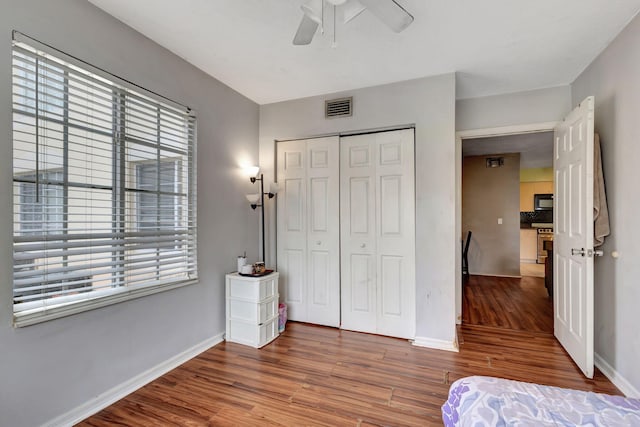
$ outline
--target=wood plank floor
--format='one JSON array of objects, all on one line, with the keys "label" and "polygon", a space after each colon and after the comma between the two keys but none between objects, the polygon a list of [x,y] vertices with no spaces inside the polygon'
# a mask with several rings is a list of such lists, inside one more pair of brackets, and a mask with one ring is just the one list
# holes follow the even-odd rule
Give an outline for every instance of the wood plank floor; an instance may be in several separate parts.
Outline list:
[{"label": "wood plank floor", "polygon": [[548,297],[543,278],[535,277],[510,278],[472,275],[465,283],[463,293],[463,307],[462,320],[464,324],[485,326],[538,332],[553,333],[553,307],[552,300]]},{"label": "wood plank floor", "polygon": [[210,425],[257,426],[417,426],[442,425],[440,409],[446,398],[450,382],[471,375],[487,375],[571,388],[616,394],[621,394],[597,369],[593,380],[585,379],[552,335],[542,332],[531,332],[470,325],[459,328],[460,353],[415,347],[405,340],[353,332],[293,322],[288,322],[286,331],[274,342],[259,350],[232,343],[221,343],[81,423],[80,426],[206,426]]}]

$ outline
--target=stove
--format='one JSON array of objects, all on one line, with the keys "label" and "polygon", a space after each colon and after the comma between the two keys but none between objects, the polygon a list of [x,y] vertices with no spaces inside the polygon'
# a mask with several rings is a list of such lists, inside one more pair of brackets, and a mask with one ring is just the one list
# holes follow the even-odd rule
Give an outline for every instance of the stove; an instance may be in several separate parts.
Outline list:
[{"label": "stove", "polygon": [[544,264],[547,257],[547,252],[544,248],[544,241],[553,241],[553,228],[537,228],[537,260],[536,260],[538,264]]}]

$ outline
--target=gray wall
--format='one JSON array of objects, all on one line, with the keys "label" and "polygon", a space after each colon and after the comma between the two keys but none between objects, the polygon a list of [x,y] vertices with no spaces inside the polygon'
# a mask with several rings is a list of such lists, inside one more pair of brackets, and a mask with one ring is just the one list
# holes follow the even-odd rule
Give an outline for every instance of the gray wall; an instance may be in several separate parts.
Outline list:
[{"label": "gray wall", "polygon": [[[111,388],[224,331],[224,273],[235,269],[235,257],[247,248],[252,259],[257,256],[257,232],[255,216],[244,200],[244,194],[250,192],[251,184],[237,173],[240,162],[257,163],[258,106],[132,30],[83,0],[64,0],[50,1],[23,0],[19,1],[2,1],[0,19],[0,172],[4,178],[0,179],[0,323],[0,426],[37,426],[84,403]],[[200,283],[195,285],[20,329],[12,328],[11,284],[12,278],[11,52],[11,29],[15,29],[193,108],[198,112],[198,198]]]},{"label": "gray wall", "polygon": [[[487,156],[471,156],[463,158],[462,177],[462,235],[466,238],[467,231],[473,232],[468,255],[469,261],[469,270],[471,274],[503,276],[520,276],[520,242],[519,189],[520,153],[513,154],[498,154]],[[496,168],[486,168],[486,157],[504,157],[504,166]],[[502,218],[503,223],[498,225],[498,218]]]},{"label": "gray wall", "polygon": [[[637,182],[640,157],[640,129],[638,125],[640,114],[640,17],[636,17],[629,25],[577,79],[572,86],[573,103],[577,104],[590,95],[595,95],[595,126],[601,137],[601,146],[611,225],[611,233],[604,245],[605,257],[595,259],[595,351],[636,389],[636,394],[640,390],[640,334],[638,330],[638,305],[640,301],[640,245],[640,228],[637,223],[640,210],[640,195]],[[617,259],[610,257],[613,250],[619,251],[621,256]]]},{"label": "gray wall", "polygon": [[[274,139],[301,138],[325,134],[411,124],[416,124],[416,257],[419,268],[416,287],[416,336],[451,342],[455,335],[455,321],[454,276],[458,270],[455,264],[454,198],[455,190],[455,121],[455,78],[453,74],[438,76],[334,94],[260,106],[260,163],[267,174],[267,180],[273,180],[274,152]],[[333,99],[341,96],[354,96],[354,117],[337,119],[324,119],[324,99]],[[271,231],[275,225],[270,221]]]},{"label": "gray wall", "polygon": [[471,130],[516,125],[548,122],[562,120],[567,112],[571,110],[571,89],[569,85],[551,88],[478,98],[463,99],[456,101],[456,130]]}]

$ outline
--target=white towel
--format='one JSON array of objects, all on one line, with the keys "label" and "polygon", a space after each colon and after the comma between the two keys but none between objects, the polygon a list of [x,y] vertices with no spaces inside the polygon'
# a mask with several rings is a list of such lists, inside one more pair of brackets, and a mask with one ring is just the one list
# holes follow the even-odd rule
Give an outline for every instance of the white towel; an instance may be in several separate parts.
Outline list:
[{"label": "white towel", "polygon": [[608,210],[606,196],[602,165],[600,141],[599,135],[596,133],[594,136],[594,181],[593,202],[594,210],[593,214],[594,224],[594,247],[601,246],[604,242],[605,237],[610,234],[610,227]]}]

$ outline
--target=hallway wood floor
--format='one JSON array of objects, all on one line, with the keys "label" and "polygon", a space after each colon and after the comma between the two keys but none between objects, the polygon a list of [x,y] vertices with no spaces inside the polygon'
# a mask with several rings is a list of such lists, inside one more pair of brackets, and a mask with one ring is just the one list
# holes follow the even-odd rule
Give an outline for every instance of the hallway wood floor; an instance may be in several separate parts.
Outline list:
[{"label": "hallway wood floor", "polygon": [[621,394],[597,369],[593,380],[585,379],[552,335],[540,332],[531,332],[470,325],[463,325],[459,331],[460,353],[415,347],[405,340],[290,322],[285,332],[272,343],[260,350],[232,343],[219,344],[81,423],[80,426],[199,426],[218,425],[249,426],[296,426],[315,425],[338,426],[442,426],[440,408],[446,399],[450,382],[471,375],[486,375],[612,394]]},{"label": "hallway wood floor", "polygon": [[553,304],[546,291],[543,278],[526,276],[521,278],[496,277],[471,275],[464,285],[463,296],[463,309],[462,318],[463,324],[520,330],[553,334]]}]

